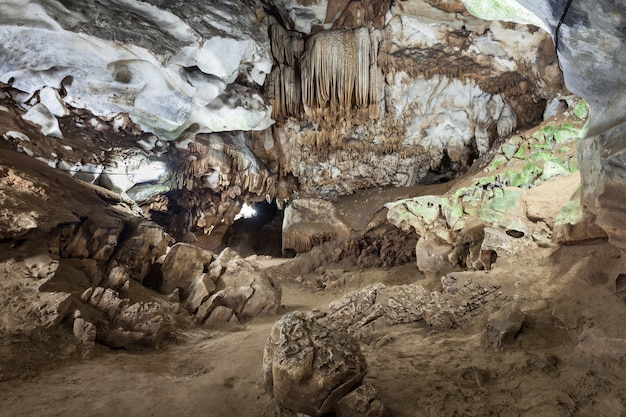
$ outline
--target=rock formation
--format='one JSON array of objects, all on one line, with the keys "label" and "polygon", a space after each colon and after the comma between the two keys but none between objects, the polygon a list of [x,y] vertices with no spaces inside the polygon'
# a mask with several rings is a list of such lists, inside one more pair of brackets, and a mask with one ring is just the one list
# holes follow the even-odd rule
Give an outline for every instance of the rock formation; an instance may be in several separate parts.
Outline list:
[{"label": "rock formation", "polygon": [[229,248],[225,249],[218,255],[194,246],[180,243],[174,245],[166,257],[161,268],[162,276],[161,292],[169,294],[177,290],[183,307],[196,316],[198,323],[230,322],[238,322],[262,314],[276,314],[281,304],[281,289],[267,274]]},{"label": "rock formation", "polygon": [[[353,338],[325,328],[318,320],[321,315],[309,312],[295,312],[282,317],[273,327],[265,347],[262,372],[263,383],[280,405],[290,410],[310,416],[322,416],[332,412],[339,416],[362,415],[357,408],[358,402],[347,395],[364,396],[361,392],[353,393],[361,385],[366,369],[365,359],[361,353],[358,342]],[[379,412],[373,416],[382,416],[382,406],[378,405],[374,408]],[[372,390],[369,386],[370,395]]]},{"label": "rock formation", "polygon": [[[488,151],[494,140],[540,119],[546,101],[561,82],[546,34],[528,26],[485,22],[460,12],[459,4],[444,7],[420,1],[391,7],[391,2],[316,2],[304,4],[270,1],[276,16],[238,2],[226,5],[191,3],[182,10],[157,4],[131,2],[129,16],[117,5],[86,4],[82,9],[41,0],[30,5],[41,12],[24,26],[13,25],[31,11],[9,3],[0,25],[6,60],[0,68],[0,81],[11,100],[25,109],[10,115],[24,117],[13,130],[0,132],[13,146],[83,180],[102,185],[139,203],[144,211],[179,241],[191,242],[214,231],[217,240],[232,223],[243,204],[267,199],[281,206],[294,196],[332,199],[376,186],[406,186],[455,176],[467,169],[474,159]],[[81,132],[90,131],[102,149],[94,148]],[[12,53],[25,44],[39,56]],[[33,129],[48,136],[44,140],[30,141]],[[83,48],[93,59],[81,62]],[[206,16],[201,24],[193,17]],[[47,48],[39,48],[45,38]]]},{"label": "rock formation", "polygon": [[[563,70],[565,83],[569,90],[584,98],[591,107],[588,126],[578,145],[581,164],[582,202],[585,211],[589,211],[597,224],[607,233],[611,242],[623,251],[625,247],[620,225],[625,223],[621,211],[614,208],[619,205],[617,196],[623,194],[622,176],[620,166],[624,128],[623,96],[620,91],[624,83],[623,59],[613,53],[624,42],[625,34],[622,27],[616,23],[626,12],[625,6],[618,2],[607,0],[594,4],[547,0],[538,2],[520,0],[516,1],[525,7],[542,21],[551,34],[556,46],[559,63]],[[603,74],[601,83],[596,74]],[[481,15],[480,10],[476,10],[477,16]]]},{"label": "rock formation", "polygon": [[[392,268],[410,262],[421,283],[360,285],[319,312],[292,312],[276,322],[265,347],[263,382],[280,407],[313,416],[381,416],[385,412],[374,383],[364,383],[367,369],[364,354],[390,341],[378,336],[393,325],[409,324],[431,335],[475,325],[490,353],[502,353],[522,340],[528,325],[569,336],[568,358],[621,362],[625,357],[624,327],[600,311],[607,304],[621,313],[626,286],[623,196],[625,192],[625,5],[619,1],[519,0],[253,0],[168,2],[155,0],[5,1],[0,18],[0,333],[2,353],[25,340],[63,340],[64,349],[87,355],[97,343],[114,349],[162,345],[181,324],[203,332],[212,325],[244,323],[256,315],[280,313],[282,290],[270,274],[226,246],[232,224],[257,202],[264,201],[280,214],[283,254],[300,254],[289,266],[290,282],[306,285],[306,273],[315,272],[314,290],[336,289],[347,284],[343,266]],[[589,373],[576,388],[603,395],[585,405],[566,392],[553,408],[514,410],[527,414],[624,414],[623,396],[609,397],[603,390],[612,383]],[[473,366],[460,370],[467,384],[453,387],[469,399],[488,393],[493,373]],[[541,286],[528,285],[525,266],[558,264]],[[554,372],[558,360],[548,354],[524,365],[537,375]],[[350,277],[360,284],[362,270]]]}]

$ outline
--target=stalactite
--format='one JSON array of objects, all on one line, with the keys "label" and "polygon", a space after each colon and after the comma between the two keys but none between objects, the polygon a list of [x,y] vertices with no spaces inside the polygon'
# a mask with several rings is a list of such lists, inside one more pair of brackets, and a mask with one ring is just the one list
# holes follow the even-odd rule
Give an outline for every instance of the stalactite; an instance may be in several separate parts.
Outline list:
[{"label": "stalactite", "polygon": [[379,118],[384,89],[384,75],[378,64],[379,49],[386,48],[384,31],[362,27],[346,30],[328,30],[315,33],[308,38],[306,44],[296,35],[275,24],[270,27],[272,51],[277,63],[270,76],[266,88],[267,97],[273,108],[272,116],[280,123],[291,117],[302,118],[304,114],[309,120],[318,125],[326,132],[317,135],[312,147],[320,148],[329,144],[340,144],[346,131],[342,126],[349,130],[354,123],[362,123],[373,118]]},{"label": "stalactite", "polygon": [[[350,120],[352,108],[367,108],[372,104],[379,105],[382,98],[383,80],[374,69],[378,68],[376,61],[378,44],[373,45],[369,29],[360,28],[356,30],[332,30],[317,33],[308,40],[306,50],[301,61],[302,99],[307,117],[316,122],[335,123],[339,120]],[[370,79],[374,74],[374,80]]]},{"label": "stalactite", "polygon": [[356,42],[357,59],[356,64],[357,69],[355,81],[355,93],[356,105],[359,107],[364,107],[369,105],[370,76],[370,57],[371,43],[369,30],[365,28],[359,28],[354,31]]},{"label": "stalactite", "polygon": [[304,49],[304,42],[300,33],[286,30],[281,26],[277,24],[270,25],[270,36],[272,53],[278,64],[285,64],[293,68],[296,67]]}]

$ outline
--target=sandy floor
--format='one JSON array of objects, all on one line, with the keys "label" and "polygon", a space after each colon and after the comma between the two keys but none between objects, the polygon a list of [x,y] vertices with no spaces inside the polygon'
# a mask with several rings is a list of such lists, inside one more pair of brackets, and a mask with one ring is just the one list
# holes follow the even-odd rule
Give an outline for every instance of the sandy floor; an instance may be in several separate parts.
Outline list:
[{"label": "sandy floor", "polygon": [[[606,244],[543,250],[533,264],[527,258],[500,260],[490,275],[502,280],[502,291],[514,291],[523,301],[528,318],[526,326],[513,344],[497,352],[486,342],[484,313],[462,328],[432,334],[422,322],[388,328],[378,334],[369,345],[362,345],[369,369],[366,379],[377,388],[390,416],[623,416],[626,412],[626,370],[620,361],[581,353],[576,347],[581,329],[563,330],[553,324],[552,310],[563,299],[579,307],[572,314],[587,321],[580,326],[594,326],[614,335],[622,332],[625,315],[624,297],[611,292],[607,282],[590,279],[588,274],[600,264],[610,262],[611,252]],[[259,384],[264,343],[276,316],[255,319],[243,326],[180,331],[158,351],[115,351],[99,348],[87,358],[80,359],[69,353],[67,359],[54,359],[26,346],[28,368],[0,382],[0,416],[174,416],[272,416],[279,415]],[[393,285],[419,280],[428,288],[436,289],[437,283],[421,277],[411,265],[391,270],[344,271],[347,276],[360,276],[359,282],[348,280],[346,286],[328,291],[319,291],[289,278],[287,263],[285,269],[272,269],[283,282],[285,311],[325,305],[348,290],[377,281]],[[278,268],[281,261],[266,260],[266,266]],[[62,352],[63,341],[54,339],[51,343],[58,343]],[[303,280],[316,279],[312,273]]]}]

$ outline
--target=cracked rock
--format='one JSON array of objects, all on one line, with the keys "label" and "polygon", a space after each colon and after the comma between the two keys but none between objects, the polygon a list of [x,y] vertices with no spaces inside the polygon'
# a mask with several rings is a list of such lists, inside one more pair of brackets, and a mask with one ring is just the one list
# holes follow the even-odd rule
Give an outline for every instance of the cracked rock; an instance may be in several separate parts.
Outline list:
[{"label": "cracked rock", "polygon": [[275,323],[265,347],[262,374],[264,384],[281,406],[296,412],[318,417],[336,411],[338,402],[361,384],[366,371],[366,363],[356,339],[342,332],[331,331],[319,323],[320,313],[296,311],[283,317]]}]

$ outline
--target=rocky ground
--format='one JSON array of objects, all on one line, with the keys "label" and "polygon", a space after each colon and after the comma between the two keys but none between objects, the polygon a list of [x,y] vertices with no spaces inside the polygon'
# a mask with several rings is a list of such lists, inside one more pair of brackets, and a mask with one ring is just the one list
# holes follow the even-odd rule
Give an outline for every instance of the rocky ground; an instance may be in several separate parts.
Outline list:
[{"label": "rocky ground", "polygon": [[[600,243],[539,250],[505,264],[497,264],[485,279],[500,286],[496,301],[480,308],[481,312],[467,324],[445,331],[433,332],[423,321],[379,329],[361,346],[369,367],[365,380],[375,386],[390,416],[508,415],[581,416],[619,416],[624,414],[625,391],[623,361],[624,350],[605,335],[622,329],[625,297],[614,294],[596,274],[597,267],[611,261],[614,252],[606,244]],[[71,335],[41,333],[10,340],[3,339],[2,390],[2,415],[56,416],[81,415],[91,416],[122,415],[170,416],[175,414],[202,415],[274,416],[280,414],[262,388],[260,378],[264,346],[273,323],[280,315],[254,319],[245,325],[179,330],[159,350],[111,350],[97,346],[82,358],[72,347]],[[376,282],[392,285],[420,283],[430,290],[440,290],[440,283],[425,279],[410,265],[389,270],[344,270],[336,276],[347,283],[331,290],[322,291],[305,284],[321,277],[313,272],[302,277],[306,283],[295,283],[287,263],[273,268],[283,287],[285,311],[327,306],[328,302],[353,289]],[[513,342],[496,351],[486,337],[487,317],[505,297],[505,293],[520,296],[526,318],[522,330]]]}]

